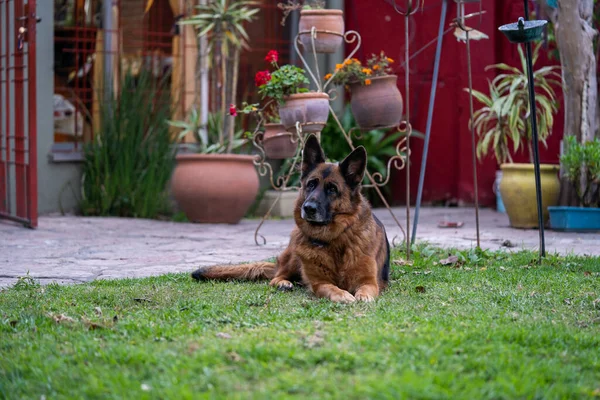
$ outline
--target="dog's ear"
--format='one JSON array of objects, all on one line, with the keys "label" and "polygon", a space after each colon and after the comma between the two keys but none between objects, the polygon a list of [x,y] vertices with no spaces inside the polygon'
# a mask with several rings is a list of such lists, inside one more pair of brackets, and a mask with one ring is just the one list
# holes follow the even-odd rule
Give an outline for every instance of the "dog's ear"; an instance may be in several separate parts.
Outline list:
[{"label": "dog's ear", "polygon": [[313,133],[307,139],[303,150],[302,171],[301,178],[303,179],[320,164],[325,162],[325,157],[322,149],[317,138]]},{"label": "dog's ear", "polygon": [[346,182],[349,185],[351,189],[354,189],[362,182],[366,168],[367,162],[367,154],[365,149],[363,146],[359,146],[346,157],[339,165],[340,171]]}]

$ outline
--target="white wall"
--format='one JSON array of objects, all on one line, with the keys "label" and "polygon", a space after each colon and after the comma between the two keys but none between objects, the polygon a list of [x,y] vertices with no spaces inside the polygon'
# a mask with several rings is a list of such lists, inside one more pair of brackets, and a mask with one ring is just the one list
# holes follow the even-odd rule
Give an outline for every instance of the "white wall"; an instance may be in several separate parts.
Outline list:
[{"label": "white wall", "polygon": [[40,214],[44,214],[62,211],[68,212],[76,209],[78,204],[78,197],[80,192],[81,168],[81,163],[65,162],[57,163],[50,160],[49,155],[53,142],[53,132],[54,52],[53,1],[49,0],[37,1],[37,15],[43,19],[37,26],[37,72],[38,150],[38,210]]}]

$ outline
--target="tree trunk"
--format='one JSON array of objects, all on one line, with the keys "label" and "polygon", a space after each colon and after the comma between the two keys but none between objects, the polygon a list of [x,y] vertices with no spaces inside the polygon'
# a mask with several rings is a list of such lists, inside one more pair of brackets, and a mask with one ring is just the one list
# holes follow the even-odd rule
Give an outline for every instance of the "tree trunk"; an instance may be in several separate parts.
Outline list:
[{"label": "tree trunk", "polygon": [[[594,40],[598,32],[592,26],[593,8],[593,0],[560,0],[558,9],[549,15],[554,23],[556,37],[562,68],[565,115],[564,135],[575,135],[580,143],[591,140],[596,136],[598,112],[599,114],[596,68],[597,63],[593,47]],[[574,188],[566,180],[562,178],[560,205],[576,205],[578,201]]]}]

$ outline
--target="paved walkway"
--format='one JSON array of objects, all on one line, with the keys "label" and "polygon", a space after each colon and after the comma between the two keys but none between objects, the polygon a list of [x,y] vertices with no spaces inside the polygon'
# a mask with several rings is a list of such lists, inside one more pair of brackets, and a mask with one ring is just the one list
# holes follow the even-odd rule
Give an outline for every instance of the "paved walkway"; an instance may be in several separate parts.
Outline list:
[{"label": "paved walkway", "polygon": [[[258,220],[245,220],[237,225],[208,225],[114,218],[40,217],[38,230],[31,230],[0,220],[0,287],[10,285],[28,272],[41,282],[77,283],[101,279],[150,276],[173,272],[190,272],[199,266],[266,259],[277,255],[287,244],[293,221],[289,220],[267,221],[261,231],[268,243],[262,247],[254,244],[254,234]],[[474,210],[467,208],[422,208],[418,233],[418,240],[444,247],[467,248],[475,247]],[[481,243],[483,248],[496,249],[505,248],[502,244],[508,239],[514,246],[511,250],[523,248],[536,249],[538,244],[538,230],[517,230],[509,228],[507,216],[491,210],[481,210]],[[600,255],[600,234],[572,234],[546,231],[547,250],[551,252]],[[401,234],[386,209],[375,211],[387,228],[390,239]],[[458,229],[438,228],[438,221],[464,221],[464,226]],[[396,214],[402,222],[405,217],[405,209],[395,209]]]}]

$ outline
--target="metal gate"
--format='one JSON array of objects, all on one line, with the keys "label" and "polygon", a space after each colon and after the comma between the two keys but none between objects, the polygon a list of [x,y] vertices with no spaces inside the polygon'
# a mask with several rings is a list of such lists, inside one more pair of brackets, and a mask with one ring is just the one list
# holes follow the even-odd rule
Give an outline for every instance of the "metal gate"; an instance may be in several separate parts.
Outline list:
[{"label": "metal gate", "polygon": [[37,146],[36,142],[37,128],[36,83],[36,0],[0,0],[0,218],[13,220],[32,228],[37,227]]}]

